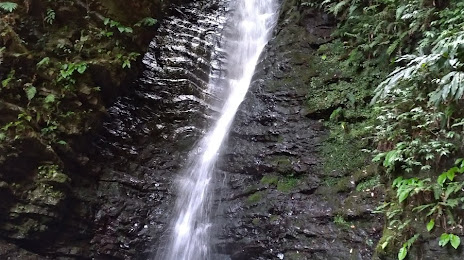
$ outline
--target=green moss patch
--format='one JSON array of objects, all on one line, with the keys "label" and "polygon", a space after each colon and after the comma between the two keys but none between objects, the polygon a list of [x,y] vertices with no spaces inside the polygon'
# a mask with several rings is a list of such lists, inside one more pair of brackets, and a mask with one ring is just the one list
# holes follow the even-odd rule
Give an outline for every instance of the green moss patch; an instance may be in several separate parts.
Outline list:
[{"label": "green moss patch", "polygon": [[257,192],[255,193],[254,193],[247,198],[247,203],[252,204],[259,202],[263,197],[263,193],[261,192]]},{"label": "green moss patch", "polygon": [[272,186],[276,187],[277,190],[284,193],[287,193],[295,189],[299,183],[301,181],[297,178],[280,176],[272,175],[266,175],[261,179],[261,183],[265,185]]}]

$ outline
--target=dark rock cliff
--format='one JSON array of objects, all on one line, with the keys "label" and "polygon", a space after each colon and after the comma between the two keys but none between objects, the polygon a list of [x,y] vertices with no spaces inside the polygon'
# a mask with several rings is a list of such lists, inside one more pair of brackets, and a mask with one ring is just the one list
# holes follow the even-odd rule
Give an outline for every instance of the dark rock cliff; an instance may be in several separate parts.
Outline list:
[{"label": "dark rock cliff", "polygon": [[[121,75],[94,67],[95,80],[105,82],[103,98],[108,106],[106,115],[95,119],[97,127],[104,119],[103,126],[92,132],[74,136],[69,149],[55,151],[34,134],[14,143],[6,149],[11,156],[6,159],[0,155],[0,195],[3,201],[0,205],[0,259],[148,259],[161,247],[175,199],[174,180],[186,162],[190,150],[203,134],[215,114],[216,97],[205,94],[209,74],[216,68],[209,63],[215,54],[213,46],[218,42],[223,25],[227,1],[208,1],[171,1],[179,5],[167,10],[167,1],[156,1],[140,14],[170,15],[162,21],[144,59],[146,70],[139,80],[113,93],[108,78],[117,78],[117,85],[121,85]],[[336,25],[331,17],[319,11],[300,8],[298,0],[284,0],[282,4],[278,25],[257,69],[251,88],[237,115],[217,169],[214,211],[213,243],[215,255],[234,260],[273,259],[375,259],[374,251],[384,224],[379,216],[372,214],[382,191],[359,192],[355,187],[368,173],[325,172],[321,150],[328,133],[323,123],[334,104],[323,104],[318,110],[307,104],[321,103],[309,93],[312,77],[337,78],[318,66],[316,51],[321,45],[332,40],[330,35]],[[108,10],[129,23],[138,20],[134,15],[123,16],[122,9],[134,8],[135,1],[102,1]],[[10,104],[0,103],[0,122],[21,113],[21,108]],[[423,252],[429,260],[441,248],[431,247]],[[54,162],[53,166],[37,169],[44,162]],[[154,34],[148,33],[140,38],[140,44]]]},{"label": "dark rock cliff", "polygon": [[[216,248],[221,252],[236,259],[370,259],[383,225],[371,212],[375,206],[372,202],[353,195],[354,181],[346,181],[347,189],[342,192],[326,184],[321,155],[321,146],[327,134],[322,122],[312,119],[318,117],[308,112],[307,104],[312,98],[308,90],[311,78],[325,72],[314,67],[315,53],[319,46],[331,40],[330,35],[335,25],[326,15],[314,10],[301,11],[293,1],[285,1],[282,7],[279,24],[259,66],[249,93],[237,116],[219,169],[226,177],[225,184],[218,196]],[[342,223],[336,223],[342,215],[347,219]]]},{"label": "dark rock cliff", "polygon": [[[202,135],[211,117],[215,114],[214,97],[205,95],[209,73],[215,69],[210,63],[217,42],[226,10],[226,1],[195,2],[185,7],[172,8],[172,15],[160,23],[158,33],[144,59],[147,69],[142,77],[119,98],[108,98],[108,102],[116,101],[110,106],[102,130],[75,139],[72,143],[73,150],[61,153],[73,158],[58,158],[55,152],[40,152],[40,162],[44,160],[61,162],[60,168],[48,167],[36,173],[34,169],[37,151],[47,151],[47,145],[32,138],[14,146],[23,151],[27,151],[26,147],[35,147],[32,154],[21,154],[17,157],[31,162],[20,169],[18,161],[8,161],[5,170],[17,172],[16,177],[23,180],[21,185],[31,192],[21,198],[21,204],[11,199],[0,208],[7,219],[2,226],[4,241],[0,243],[0,256],[27,259],[53,258],[146,259],[161,245],[175,198],[173,183],[194,144]],[[340,192],[328,188],[323,179],[320,146],[327,134],[322,123],[316,120],[306,109],[306,102],[312,102],[307,87],[311,77],[324,72],[313,68],[314,53],[318,46],[330,40],[330,33],[334,26],[328,16],[316,11],[301,11],[295,1],[283,1],[279,24],[258,68],[252,87],[237,116],[217,172],[217,190],[215,208],[214,246],[218,255],[226,255],[234,259],[273,259],[277,257],[289,259],[367,259],[372,256],[372,249],[381,228],[379,222],[369,213],[372,207],[361,198],[350,197],[350,189]],[[110,0],[106,5],[114,14],[127,3]],[[336,225],[337,215],[348,215],[353,224]],[[8,184],[0,184],[0,194],[10,196],[13,191]],[[33,172],[35,177],[21,177],[24,172]],[[34,232],[42,226],[44,231]]]},{"label": "dark rock cliff", "polygon": [[[180,15],[182,7],[192,1],[84,1],[14,1],[18,7],[11,13],[2,12],[0,22],[1,39],[0,58],[0,78],[2,82],[0,98],[0,194],[2,201],[0,205],[0,259],[82,258],[103,257],[113,242],[123,253],[117,252],[109,256],[123,258],[139,249],[134,247],[131,253],[124,253],[127,249],[121,239],[125,234],[118,234],[118,242],[94,239],[100,223],[98,212],[106,198],[99,196],[100,181],[103,177],[97,162],[92,157],[96,148],[90,144],[98,138],[107,107],[115,102],[116,97],[133,93],[130,83],[141,70],[141,59],[136,63],[133,59],[131,71],[123,68],[113,52],[118,52],[122,55],[128,51],[145,53],[148,43],[156,33],[156,27],[146,28],[136,28],[129,38],[119,34],[117,43],[108,37],[101,37],[101,33],[111,28],[104,26],[103,14],[125,24],[133,24],[145,17],[154,17],[161,20],[168,15]],[[75,73],[76,91],[60,92],[75,83],[54,78],[61,73],[63,63],[82,62],[86,62],[86,73],[82,75]],[[48,9],[53,8],[54,19],[45,24],[44,17]],[[26,88],[33,89],[26,99]],[[37,65],[42,58],[45,65]],[[93,90],[98,85],[101,91]],[[129,14],[126,9],[134,9]],[[112,192],[108,187],[107,195]]]},{"label": "dark rock cliff", "polygon": [[219,39],[225,12],[225,1],[210,1],[193,3],[181,8],[177,8],[173,15],[166,18],[160,26],[159,34],[150,45],[150,50],[144,58],[147,69],[131,94],[120,98],[109,110],[109,117],[105,122],[104,129],[94,141],[94,164],[98,169],[99,174],[96,195],[99,199],[99,205],[94,221],[96,229],[92,242],[94,250],[101,256],[106,256],[111,259],[146,259],[152,256],[163,241],[163,236],[170,220],[175,198],[175,190],[174,182],[186,161],[189,152],[202,135],[213,109],[205,92],[208,84],[208,74],[215,68],[210,65],[216,43]]}]

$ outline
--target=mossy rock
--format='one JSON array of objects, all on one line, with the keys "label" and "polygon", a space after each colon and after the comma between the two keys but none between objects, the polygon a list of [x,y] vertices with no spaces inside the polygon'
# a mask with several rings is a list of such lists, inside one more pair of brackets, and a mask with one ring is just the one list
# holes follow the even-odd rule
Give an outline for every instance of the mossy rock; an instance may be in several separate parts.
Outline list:
[{"label": "mossy rock", "polygon": [[259,191],[257,192],[256,192],[252,194],[248,197],[246,202],[249,204],[255,204],[259,202],[263,199],[263,194],[264,196],[263,192]]},{"label": "mossy rock", "polygon": [[277,190],[284,193],[288,193],[295,189],[299,182],[299,180],[295,178],[284,178],[280,180],[279,181],[277,184]]},{"label": "mossy rock", "polygon": [[284,193],[288,193],[295,189],[297,187],[301,180],[296,178],[283,176],[273,175],[264,175],[261,180],[260,183],[265,185],[269,187],[274,187],[280,192]]}]

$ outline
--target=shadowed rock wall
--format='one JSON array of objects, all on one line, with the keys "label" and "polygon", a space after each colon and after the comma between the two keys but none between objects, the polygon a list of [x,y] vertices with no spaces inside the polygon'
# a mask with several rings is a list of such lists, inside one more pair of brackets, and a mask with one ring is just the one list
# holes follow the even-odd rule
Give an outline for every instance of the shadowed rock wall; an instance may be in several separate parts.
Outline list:
[{"label": "shadowed rock wall", "polygon": [[[190,145],[201,132],[202,125],[207,121],[201,112],[205,108],[197,103],[202,97],[209,71],[208,61],[220,22],[219,12],[225,13],[217,2],[165,1],[137,1],[105,1],[98,3],[91,1],[64,1],[57,4],[55,24],[66,23],[65,17],[79,16],[67,29],[55,32],[52,27],[47,49],[55,43],[56,37],[66,37],[59,33],[79,32],[82,28],[73,28],[81,22],[82,13],[90,15],[92,23],[104,25],[100,14],[105,13],[125,24],[132,24],[146,16],[159,18],[162,29],[133,36],[137,38],[130,50],[137,51],[148,34],[150,41],[156,32],[156,45],[149,51],[161,64],[145,59],[155,72],[152,76],[148,70],[144,80],[131,85],[129,79],[141,68],[132,63],[132,73],[123,72],[118,61],[109,67],[93,61],[88,67],[89,76],[78,78],[80,84],[102,87],[99,93],[72,97],[78,100],[60,100],[65,104],[79,104],[87,109],[88,102],[93,110],[83,124],[76,123],[60,126],[66,134],[67,145],[51,144],[40,136],[40,127],[33,125],[27,127],[27,134],[0,144],[0,193],[2,200],[0,207],[0,259],[9,257],[25,259],[61,258],[133,259],[137,257],[145,258],[151,250],[151,242],[159,236],[148,234],[155,222],[150,219],[151,211],[157,209],[151,199],[161,195],[169,185],[159,186],[159,182],[145,182],[134,165],[138,165],[148,174],[142,163],[153,158],[149,163],[161,168],[178,167],[182,162],[170,162],[178,151],[188,151]],[[40,50],[42,42],[36,39],[52,25],[37,25],[36,21],[45,10],[40,1],[19,2],[19,8],[10,17],[10,25],[0,28],[9,32],[7,36],[24,37],[24,41],[12,41],[2,36],[2,42],[6,44],[6,53],[0,54],[0,73],[1,79],[17,66],[22,66],[16,73],[18,80],[11,81],[16,84],[35,73],[36,63],[31,55],[20,55],[16,59],[12,55],[27,48],[35,55],[36,49]],[[16,120],[25,109],[10,102],[11,97],[23,95],[23,88],[4,93],[0,98],[0,126]],[[95,50],[86,46],[76,59],[81,60]],[[131,201],[126,196],[139,191],[138,200]],[[24,30],[22,23],[31,25],[31,32]],[[202,66],[195,66],[201,57],[204,61]],[[175,57],[183,57],[182,61],[168,60]],[[66,47],[73,48],[73,44],[66,41]],[[189,124],[199,127],[190,131]],[[169,81],[168,77],[177,80],[178,84]],[[180,145],[172,146],[178,137]],[[147,178],[159,172],[152,170]],[[39,96],[44,90],[37,87]],[[32,11],[38,15],[26,16]],[[137,8],[129,14],[127,9]],[[26,48],[16,48],[16,43]],[[134,221],[134,216],[143,221]],[[159,152],[161,159],[154,156]],[[172,16],[161,20],[167,14]],[[15,24],[22,17],[28,17]],[[18,29],[19,35],[12,30]],[[105,128],[101,128],[103,119]]]},{"label": "shadowed rock wall", "polygon": [[209,73],[213,73],[212,58],[220,54],[215,53],[215,48],[219,40],[226,13],[226,1],[197,2],[181,7],[175,8],[172,16],[166,18],[160,25],[158,32],[143,60],[146,67],[142,77],[129,95],[119,98],[115,104],[108,109],[109,117],[105,122],[103,131],[95,138],[93,152],[93,165],[98,168],[98,185],[96,194],[99,198],[98,208],[94,221],[96,229],[92,242],[94,250],[101,256],[120,259],[146,259],[151,257],[163,241],[163,236],[169,223],[175,199],[176,188],[173,183],[186,161],[189,152],[202,135],[212,116],[216,114],[214,104],[216,99],[208,90]]},{"label": "shadowed rock wall", "polygon": [[[259,66],[249,93],[236,118],[218,173],[224,185],[218,188],[216,222],[215,229],[217,250],[235,260],[270,259],[371,259],[376,242],[382,229],[382,222],[370,212],[376,205],[376,201],[365,200],[366,195],[354,194],[354,181],[346,181],[346,190],[340,191],[324,182],[323,162],[320,155],[322,143],[328,134],[322,122],[310,118],[316,117],[307,110],[307,102],[311,102],[311,93],[307,92],[311,77],[324,73],[314,66],[313,61],[319,58],[315,53],[319,46],[331,40],[331,33],[335,26],[334,21],[319,11],[311,10],[301,11],[295,1],[283,1],[279,24]],[[345,225],[336,222],[338,214],[351,217]]]},{"label": "shadowed rock wall", "polygon": [[[68,153],[74,159],[65,161],[66,176],[49,168],[34,185],[44,182],[60,188],[60,193],[51,193],[46,196],[34,196],[35,185],[25,201],[26,208],[15,208],[16,200],[0,205],[0,210],[16,209],[10,213],[31,216],[48,225],[48,231],[37,236],[26,235],[18,237],[20,225],[10,225],[2,231],[8,242],[0,242],[0,256],[33,259],[59,258],[64,259],[148,259],[160,245],[169,222],[176,192],[173,182],[185,163],[191,148],[200,138],[216,113],[214,93],[207,93],[208,76],[216,67],[210,63],[214,55],[220,62],[222,54],[214,52],[214,45],[218,42],[227,10],[226,1],[215,0],[197,2],[171,9],[172,15],[160,23],[158,33],[144,59],[146,70],[141,78],[110,106],[102,130],[73,142],[78,153]],[[274,259],[372,259],[373,250],[382,228],[382,222],[370,212],[377,204],[356,191],[351,177],[347,176],[342,191],[325,184],[320,153],[322,143],[327,134],[322,123],[305,105],[312,100],[307,88],[311,77],[325,73],[313,67],[314,52],[322,44],[331,40],[330,34],[336,24],[323,13],[312,10],[300,11],[296,1],[287,0],[282,3],[279,24],[258,68],[250,91],[237,116],[216,175],[215,224],[212,231],[215,249],[218,254],[235,260]],[[21,145],[38,148],[33,151],[46,151],[47,145],[32,141]],[[105,1],[116,14],[121,3],[117,1]],[[55,160],[55,154],[43,152],[43,156],[48,160]],[[12,193],[0,184],[0,196]],[[336,221],[339,215],[348,216],[347,222]]]}]

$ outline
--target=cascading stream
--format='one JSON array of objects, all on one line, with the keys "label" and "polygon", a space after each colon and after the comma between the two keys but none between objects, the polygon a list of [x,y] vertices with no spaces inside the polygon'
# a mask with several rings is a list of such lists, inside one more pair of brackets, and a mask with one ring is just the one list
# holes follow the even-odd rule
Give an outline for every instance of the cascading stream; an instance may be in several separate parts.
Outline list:
[{"label": "cascading stream", "polygon": [[167,248],[157,254],[157,258],[165,260],[204,260],[209,258],[209,236],[208,231],[211,225],[208,215],[210,209],[211,183],[212,175],[219,151],[238,109],[246,94],[252,79],[256,65],[263,49],[268,41],[276,19],[277,5],[276,0],[237,0],[230,2],[232,14],[228,23],[231,28],[230,35],[225,37],[224,48],[227,59],[222,70],[226,72],[225,89],[228,93],[219,118],[215,125],[200,142],[196,148],[189,167],[180,181],[179,190],[172,233]]}]

